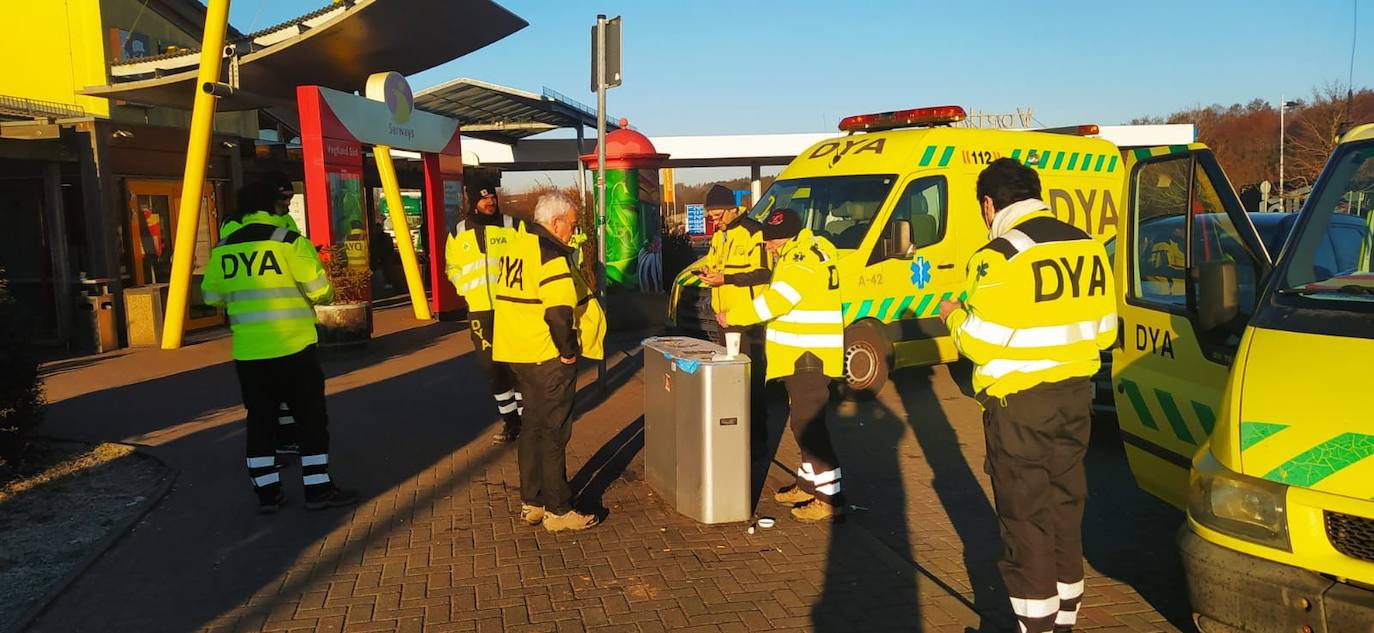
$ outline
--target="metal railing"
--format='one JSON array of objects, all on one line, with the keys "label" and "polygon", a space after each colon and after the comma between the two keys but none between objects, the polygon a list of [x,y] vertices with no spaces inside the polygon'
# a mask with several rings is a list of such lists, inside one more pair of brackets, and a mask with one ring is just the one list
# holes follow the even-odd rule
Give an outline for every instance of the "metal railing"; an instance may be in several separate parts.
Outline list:
[{"label": "metal railing", "polygon": [[13,116],[36,118],[79,118],[87,116],[83,106],[4,95],[0,95],[0,113]]},{"label": "metal railing", "polygon": [[[596,118],[596,113],[595,109],[547,87],[542,87],[542,97],[559,102],[583,113],[590,117],[593,122]],[[618,119],[608,114],[607,117],[607,123],[612,127],[618,127]],[[635,126],[627,126],[632,130]]]}]

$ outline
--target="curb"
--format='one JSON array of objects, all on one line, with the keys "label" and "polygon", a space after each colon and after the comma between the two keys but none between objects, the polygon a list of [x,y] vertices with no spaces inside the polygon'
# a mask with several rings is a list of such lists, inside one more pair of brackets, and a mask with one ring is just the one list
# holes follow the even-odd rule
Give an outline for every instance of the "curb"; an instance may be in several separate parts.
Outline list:
[{"label": "curb", "polygon": [[[18,618],[13,627],[0,633],[19,633],[28,629],[47,609],[64,592],[110,549],[130,532],[170,491],[181,471],[145,450],[141,446],[122,442],[98,442],[95,444],[114,444],[130,447],[135,454],[153,461],[167,469],[167,474],[144,495],[146,502],[136,511],[111,529],[102,540],[94,544],[70,570],[60,579],[33,605]],[[91,442],[46,436],[35,436],[35,439],[86,444]]]}]

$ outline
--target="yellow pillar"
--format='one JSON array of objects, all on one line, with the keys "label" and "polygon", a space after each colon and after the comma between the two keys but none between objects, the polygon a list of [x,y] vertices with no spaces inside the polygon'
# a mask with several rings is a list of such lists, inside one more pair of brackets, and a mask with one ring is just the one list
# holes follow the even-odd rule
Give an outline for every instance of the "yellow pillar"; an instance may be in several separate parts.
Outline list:
[{"label": "yellow pillar", "polygon": [[416,319],[424,321],[432,319],[424,289],[416,255],[408,226],[400,193],[398,180],[389,146],[375,145],[373,151],[388,208],[388,214],[391,220],[412,304]]},{"label": "yellow pillar", "polygon": [[193,109],[173,252],[173,258],[168,300],[164,321],[162,349],[178,349],[182,343],[184,324],[187,311],[187,302],[209,146],[212,137],[216,98],[201,89],[206,83],[218,83],[230,0],[208,0],[198,76],[195,92]]}]

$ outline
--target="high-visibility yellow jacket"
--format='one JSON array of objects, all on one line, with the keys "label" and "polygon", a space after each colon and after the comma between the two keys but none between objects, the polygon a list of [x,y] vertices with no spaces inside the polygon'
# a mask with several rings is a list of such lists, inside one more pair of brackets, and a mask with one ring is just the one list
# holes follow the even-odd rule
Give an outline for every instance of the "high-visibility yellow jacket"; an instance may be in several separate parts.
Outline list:
[{"label": "high-visibility yellow jacket", "polygon": [[317,342],[315,314],[311,304],[328,302],[333,296],[333,288],[325,274],[315,249],[309,240],[283,225],[282,217],[259,211],[237,221],[228,223],[221,229],[221,242],[212,250],[201,288],[206,304],[225,307],[233,336],[232,355],[235,360],[256,360],[289,356]]},{"label": "high-visibility yellow jacket", "polygon": [[[836,249],[829,241],[808,229],[804,229],[780,249],[770,282],[752,301],[742,303],[726,311],[726,324],[743,326],[766,321],[765,350],[768,360],[766,380],[790,375],[804,369],[821,371],[831,377],[843,376],[844,328]],[[819,367],[807,367],[807,362],[820,363]],[[808,352],[813,358],[802,359]]]},{"label": "high-visibility yellow jacket", "polygon": [[469,312],[483,312],[493,310],[491,283],[496,277],[499,260],[504,249],[516,233],[516,222],[508,216],[494,214],[489,216],[474,213],[456,227],[453,233],[448,236],[445,249],[445,274],[457,291],[467,301]]},{"label": "high-visibility yellow jacket", "polygon": [[709,266],[722,272],[725,277],[723,285],[712,288],[712,305],[715,310],[728,312],[743,304],[752,302],[768,284],[772,271],[771,260],[763,243],[761,224],[746,216],[742,216],[712,236],[711,248],[707,256]]},{"label": "high-visibility yellow jacket", "polygon": [[1112,271],[1104,247],[1081,230],[1056,219],[1047,209],[1028,213],[1007,232],[975,253],[968,263],[965,308],[950,314],[947,324],[958,350],[976,365],[972,383],[976,392],[1000,399],[1040,384],[1093,375],[1100,367],[1099,351],[1110,348],[1117,338],[1117,318]]},{"label": "high-visibility yellow jacket", "polygon": [[600,305],[577,279],[569,264],[572,249],[561,243],[539,225],[529,225],[518,229],[497,262],[497,273],[492,287],[496,322],[493,346],[493,360],[511,363],[540,363],[560,357],[569,358],[581,354],[593,358],[600,358],[605,327]]}]

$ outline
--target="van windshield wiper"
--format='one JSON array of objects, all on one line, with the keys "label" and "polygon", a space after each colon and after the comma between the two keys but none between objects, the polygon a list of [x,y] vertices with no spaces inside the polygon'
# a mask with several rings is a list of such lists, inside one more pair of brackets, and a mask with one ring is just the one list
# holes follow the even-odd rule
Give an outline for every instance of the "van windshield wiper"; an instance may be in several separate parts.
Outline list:
[{"label": "van windshield wiper", "polygon": [[1313,287],[1296,287],[1279,289],[1277,292],[1282,295],[1339,294],[1368,295],[1374,295],[1374,287],[1352,284],[1341,286]]}]

